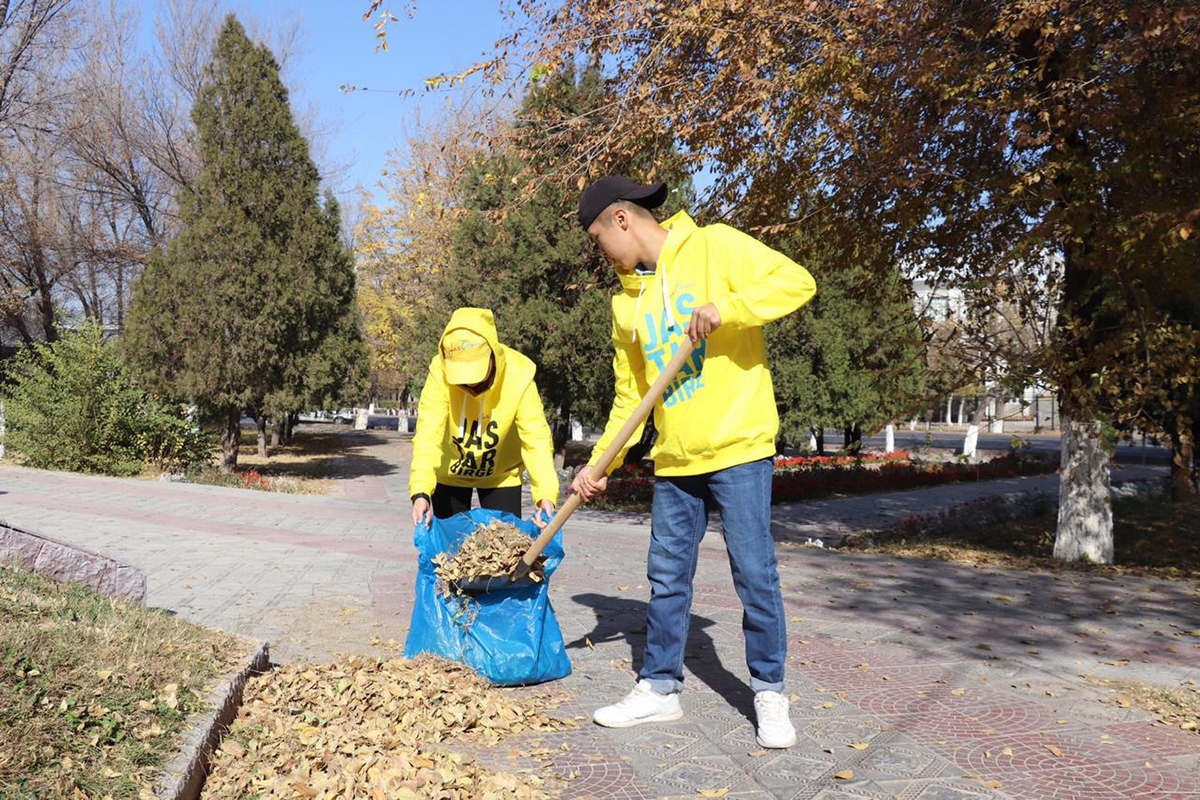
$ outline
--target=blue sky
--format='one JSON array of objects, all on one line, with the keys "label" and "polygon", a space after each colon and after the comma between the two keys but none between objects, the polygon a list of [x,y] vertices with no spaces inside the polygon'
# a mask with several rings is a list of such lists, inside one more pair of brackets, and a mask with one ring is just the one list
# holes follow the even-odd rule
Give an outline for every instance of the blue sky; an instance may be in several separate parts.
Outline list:
[{"label": "blue sky", "polygon": [[[480,59],[510,28],[502,18],[499,0],[419,0],[412,20],[402,14],[403,0],[391,3],[400,22],[390,23],[388,34],[389,51],[376,53],[373,25],[361,20],[368,3],[363,0],[259,0],[235,2],[229,4],[239,15],[252,14],[270,25],[290,14],[299,15],[303,47],[299,60],[289,67],[294,108],[314,104],[325,132],[321,135],[331,163],[349,166],[347,173],[335,182],[339,192],[348,192],[358,185],[373,188],[387,159],[387,152],[403,144],[403,122],[421,109],[424,113],[436,108],[440,99],[433,92],[417,98],[404,98],[386,90],[422,88],[424,78],[443,72],[462,71]],[[373,90],[346,93],[338,88],[345,83]]]},{"label": "blue sky", "polygon": [[[402,12],[406,0],[391,0],[398,21],[388,25],[389,52],[377,52],[374,25],[361,19],[368,0],[217,0],[223,8],[234,11],[249,29],[277,28],[293,20],[301,32],[299,56],[288,65],[287,80],[297,114],[312,106],[317,119],[315,149],[329,186],[339,194],[344,210],[358,206],[358,186],[374,191],[390,152],[403,146],[406,123],[411,123],[419,112],[425,116],[436,114],[447,92],[424,92],[424,79],[441,73],[455,74],[492,55],[495,41],[512,32],[515,22],[502,16],[501,0],[415,0],[416,14],[410,19]],[[152,47],[154,16],[166,0],[129,0],[141,13],[142,44]],[[710,186],[712,177],[702,171],[694,177],[698,191]],[[402,97],[397,92],[406,89],[423,90],[415,97]],[[342,85],[365,87],[366,91],[342,91]]]}]

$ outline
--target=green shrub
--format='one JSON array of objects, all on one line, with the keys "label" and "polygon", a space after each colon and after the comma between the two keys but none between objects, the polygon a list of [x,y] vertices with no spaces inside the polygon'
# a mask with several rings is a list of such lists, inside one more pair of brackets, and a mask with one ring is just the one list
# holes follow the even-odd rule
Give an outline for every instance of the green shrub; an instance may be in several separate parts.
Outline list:
[{"label": "green shrub", "polygon": [[212,436],[203,431],[188,415],[185,407],[180,404],[166,404],[147,398],[140,408],[136,421],[137,430],[136,439],[137,448],[143,460],[161,470],[173,472],[183,471],[193,466],[209,464],[212,458]]},{"label": "green shrub", "polygon": [[147,397],[134,381],[112,345],[105,343],[99,326],[88,325],[75,332],[67,332],[58,341],[24,350],[15,357],[9,373],[12,382],[4,391],[6,426],[5,443],[18,461],[34,467],[129,476],[140,472],[147,459],[169,469],[210,458],[206,439],[179,410]]}]

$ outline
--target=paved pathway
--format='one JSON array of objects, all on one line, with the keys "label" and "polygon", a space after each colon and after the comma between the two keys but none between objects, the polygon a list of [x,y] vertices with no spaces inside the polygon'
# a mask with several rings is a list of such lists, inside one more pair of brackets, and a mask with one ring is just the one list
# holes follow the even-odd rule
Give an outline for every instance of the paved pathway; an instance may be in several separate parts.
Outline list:
[{"label": "paved pathway", "polygon": [[[1176,686],[1200,672],[1200,584],[981,569],[938,562],[833,552],[780,544],[781,577],[790,618],[788,687],[801,742],[788,751],[761,752],[753,743],[751,694],[745,682],[738,603],[718,533],[702,546],[688,652],[684,721],[663,727],[610,731],[591,726],[543,739],[560,771],[577,773],[567,795],[623,798],[696,795],[697,790],[730,788],[727,797],[1186,797],[1200,793],[1200,736],[1162,725],[1079,676],[1134,677]],[[372,652],[371,638],[404,640],[415,568],[404,488],[409,444],[392,432],[363,432],[338,497],[307,497],[0,468],[0,518],[119,555],[148,569],[150,602],[201,622],[272,641],[276,660],[327,659],[339,652]],[[570,699],[563,712],[581,716],[627,691],[644,646],[646,524],[642,516],[583,512],[567,526],[568,556],[550,588],[576,671],[560,684]],[[478,754],[497,766],[510,767],[506,749]],[[832,514],[836,503],[808,504]],[[866,497],[840,502],[870,505]]]}]

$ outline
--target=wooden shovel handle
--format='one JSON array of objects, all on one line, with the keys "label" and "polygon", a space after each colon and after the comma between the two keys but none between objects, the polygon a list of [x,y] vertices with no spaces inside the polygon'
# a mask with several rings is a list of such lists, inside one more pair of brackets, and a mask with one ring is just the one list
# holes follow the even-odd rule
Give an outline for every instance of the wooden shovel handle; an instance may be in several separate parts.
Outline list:
[{"label": "wooden shovel handle", "polygon": [[[685,338],[672,358],[594,465],[590,465],[593,479],[597,480],[604,476],[617,455],[636,429],[644,422],[667,387],[675,378],[693,351],[693,344],[690,339]],[[557,511],[542,533],[531,545],[523,557],[522,564],[518,566],[518,572],[526,572],[561,527],[582,503],[581,495],[572,494]]]}]

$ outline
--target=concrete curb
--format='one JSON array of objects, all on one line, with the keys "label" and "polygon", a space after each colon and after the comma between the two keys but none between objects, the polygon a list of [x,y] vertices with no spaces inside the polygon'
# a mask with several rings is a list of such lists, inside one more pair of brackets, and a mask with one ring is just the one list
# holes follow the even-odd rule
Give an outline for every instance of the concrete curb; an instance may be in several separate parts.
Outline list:
[{"label": "concrete curb", "polygon": [[106,595],[144,603],[146,595],[146,576],[143,570],[111,556],[84,548],[40,533],[20,528],[0,520],[0,560],[12,561],[32,571],[59,581],[77,583]]},{"label": "concrete curb", "polygon": [[268,642],[261,642],[246,659],[236,674],[212,693],[208,699],[213,707],[212,712],[194,721],[184,733],[180,752],[166,767],[163,774],[156,783],[155,795],[163,800],[193,800],[199,796],[207,777],[211,757],[235,718],[242,703],[244,689],[248,679],[270,669]]}]

